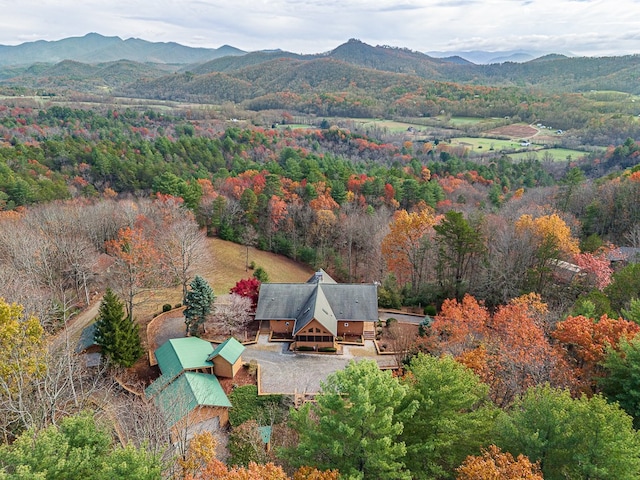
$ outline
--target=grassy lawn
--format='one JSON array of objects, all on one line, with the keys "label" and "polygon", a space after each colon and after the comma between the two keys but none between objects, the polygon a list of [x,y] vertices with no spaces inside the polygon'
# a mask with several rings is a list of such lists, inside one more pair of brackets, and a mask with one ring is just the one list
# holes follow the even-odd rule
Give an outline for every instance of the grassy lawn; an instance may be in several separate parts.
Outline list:
[{"label": "grassy lawn", "polygon": [[569,156],[572,160],[576,160],[589,153],[587,152],[561,148],[553,148],[549,149],[538,150],[533,152],[523,152],[508,155],[515,160],[521,160],[527,158],[532,155],[536,155],[538,160],[542,161],[545,156],[548,157],[550,154],[553,158],[553,161],[566,161]]},{"label": "grassy lawn", "polygon": [[[448,122],[451,126],[458,127],[464,126],[477,125],[483,123],[491,123],[497,119],[492,119],[473,117],[451,117]],[[446,121],[446,117],[436,117],[444,121]]]},{"label": "grassy lawn", "polygon": [[416,123],[412,123],[398,122],[393,120],[379,119],[357,119],[356,122],[361,123],[364,128],[368,127],[375,126],[379,128],[386,128],[389,132],[394,133],[399,133],[406,132],[408,128],[413,127],[417,129],[424,128],[424,126]]}]

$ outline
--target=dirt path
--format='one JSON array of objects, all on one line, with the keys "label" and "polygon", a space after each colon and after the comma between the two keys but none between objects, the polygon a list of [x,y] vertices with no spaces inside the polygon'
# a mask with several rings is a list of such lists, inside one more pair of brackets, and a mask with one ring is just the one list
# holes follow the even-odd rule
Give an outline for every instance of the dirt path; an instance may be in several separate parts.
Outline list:
[{"label": "dirt path", "polygon": [[51,345],[54,349],[60,348],[59,347],[68,340],[73,345],[78,341],[83,329],[87,326],[91,324],[98,314],[99,308],[102,300],[102,296],[96,296],[93,300],[89,307],[83,310],[78,314],[72,317],[68,323],[66,329],[62,329],[59,333],[52,338]]}]

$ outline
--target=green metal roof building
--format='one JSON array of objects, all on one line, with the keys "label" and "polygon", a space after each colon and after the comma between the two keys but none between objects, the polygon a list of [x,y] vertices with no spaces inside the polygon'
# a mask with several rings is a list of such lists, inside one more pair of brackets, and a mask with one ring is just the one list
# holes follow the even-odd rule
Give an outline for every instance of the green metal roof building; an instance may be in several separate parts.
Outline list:
[{"label": "green metal roof building", "polygon": [[[214,373],[214,364],[213,359],[216,355],[211,343],[196,337],[187,337],[169,340],[157,349],[155,355],[162,374],[159,378],[146,388],[145,395],[153,400],[163,413],[169,426],[172,427],[196,410],[202,407],[218,407],[226,409],[232,406]],[[241,353],[244,347],[236,341],[242,348],[239,353],[236,345],[228,340],[217,348],[218,354],[231,358]],[[226,423],[227,415],[223,417],[220,423]],[[219,416],[216,412],[211,411],[210,416]],[[206,418],[206,414],[199,417]]]}]

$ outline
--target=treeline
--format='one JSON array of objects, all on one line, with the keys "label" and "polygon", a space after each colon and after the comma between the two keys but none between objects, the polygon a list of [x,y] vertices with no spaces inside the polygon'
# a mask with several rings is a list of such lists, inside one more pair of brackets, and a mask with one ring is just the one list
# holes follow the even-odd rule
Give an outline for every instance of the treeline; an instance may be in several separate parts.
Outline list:
[{"label": "treeline", "polygon": [[[465,159],[465,149],[452,148],[445,142],[382,141],[324,123],[325,128],[302,130],[227,127],[216,121],[194,121],[150,111],[112,110],[103,113],[59,107],[41,110],[0,108],[0,128],[6,141],[0,149],[0,203],[8,210],[41,202],[79,197],[94,198],[118,195],[149,196],[158,193],[180,197],[212,235],[291,256],[313,265],[331,266],[342,280],[383,280],[377,267],[362,267],[366,253],[380,250],[371,246],[374,238],[379,246],[390,217],[397,210],[415,211],[430,206],[437,214],[453,210],[485,217],[476,228],[486,229],[491,215],[500,210],[500,217],[514,219],[533,208],[563,211],[575,237],[582,240],[592,233],[617,245],[628,245],[626,238],[637,220],[635,176],[612,176],[610,180],[585,183],[584,177],[564,179],[561,188],[538,198],[537,187],[552,187],[556,182],[535,157],[515,163],[505,156],[478,165]],[[578,166],[587,174],[635,163],[639,146],[631,139],[599,156],[591,155]]]},{"label": "treeline", "polygon": [[[202,103],[220,103],[232,101],[249,110],[285,109],[320,116],[342,116],[358,118],[399,116],[430,117],[442,114],[487,118],[508,116],[529,123],[542,121],[564,130],[575,129],[583,133],[584,144],[601,144],[616,143],[612,140],[601,141],[600,135],[589,134],[589,124],[597,128],[597,122],[608,122],[637,115],[637,110],[626,95],[621,98],[594,98],[588,93],[553,92],[543,85],[518,84],[509,86],[493,83],[489,86],[429,80],[410,75],[361,69],[347,63],[326,59],[307,61],[288,59],[279,59],[238,70],[195,75],[191,74],[175,74],[155,80],[143,80],[126,88],[122,93],[127,96]],[[637,123],[627,125],[627,131],[638,131]]]}]

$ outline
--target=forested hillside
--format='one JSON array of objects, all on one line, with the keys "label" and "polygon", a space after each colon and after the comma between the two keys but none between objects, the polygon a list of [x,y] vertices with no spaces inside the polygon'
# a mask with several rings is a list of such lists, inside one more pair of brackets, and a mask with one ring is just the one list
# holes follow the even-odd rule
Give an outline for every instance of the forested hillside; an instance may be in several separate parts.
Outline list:
[{"label": "forested hillside", "polygon": [[[634,86],[627,83],[638,58],[600,59],[545,58],[523,64],[478,66],[452,63],[402,49],[368,46],[354,40],[324,55],[296,56],[277,52],[228,57],[189,67],[149,66],[127,61],[91,65],[70,61],[4,70],[0,107],[0,431],[0,478],[74,478],[80,473],[88,478],[236,478],[542,479],[637,479],[640,475],[640,410],[636,366],[640,344],[640,128]],[[227,456],[220,455],[210,434],[170,439],[166,423],[142,391],[161,372],[149,363],[146,327],[153,309],[174,312],[163,291],[185,300],[196,284],[208,291],[199,273],[216,253],[204,250],[205,235],[243,244],[245,274],[251,248],[281,254],[316,270],[322,268],[340,283],[376,283],[379,308],[418,311],[420,324],[402,328],[393,318],[374,326],[381,348],[393,350],[398,369],[393,375],[368,359],[353,363],[328,377],[312,403],[294,405],[284,396],[257,396],[257,386],[226,383],[233,406]],[[94,310],[99,319],[97,338],[108,360],[89,368],[76,347],[82,329],[74,323]],[[252,279],[230,279],[252,301],[268,272],[256,267]],[[258,422],[271,426],[272,448],[266,451]],[[111,316],[119,342],[105,341]]]}]

